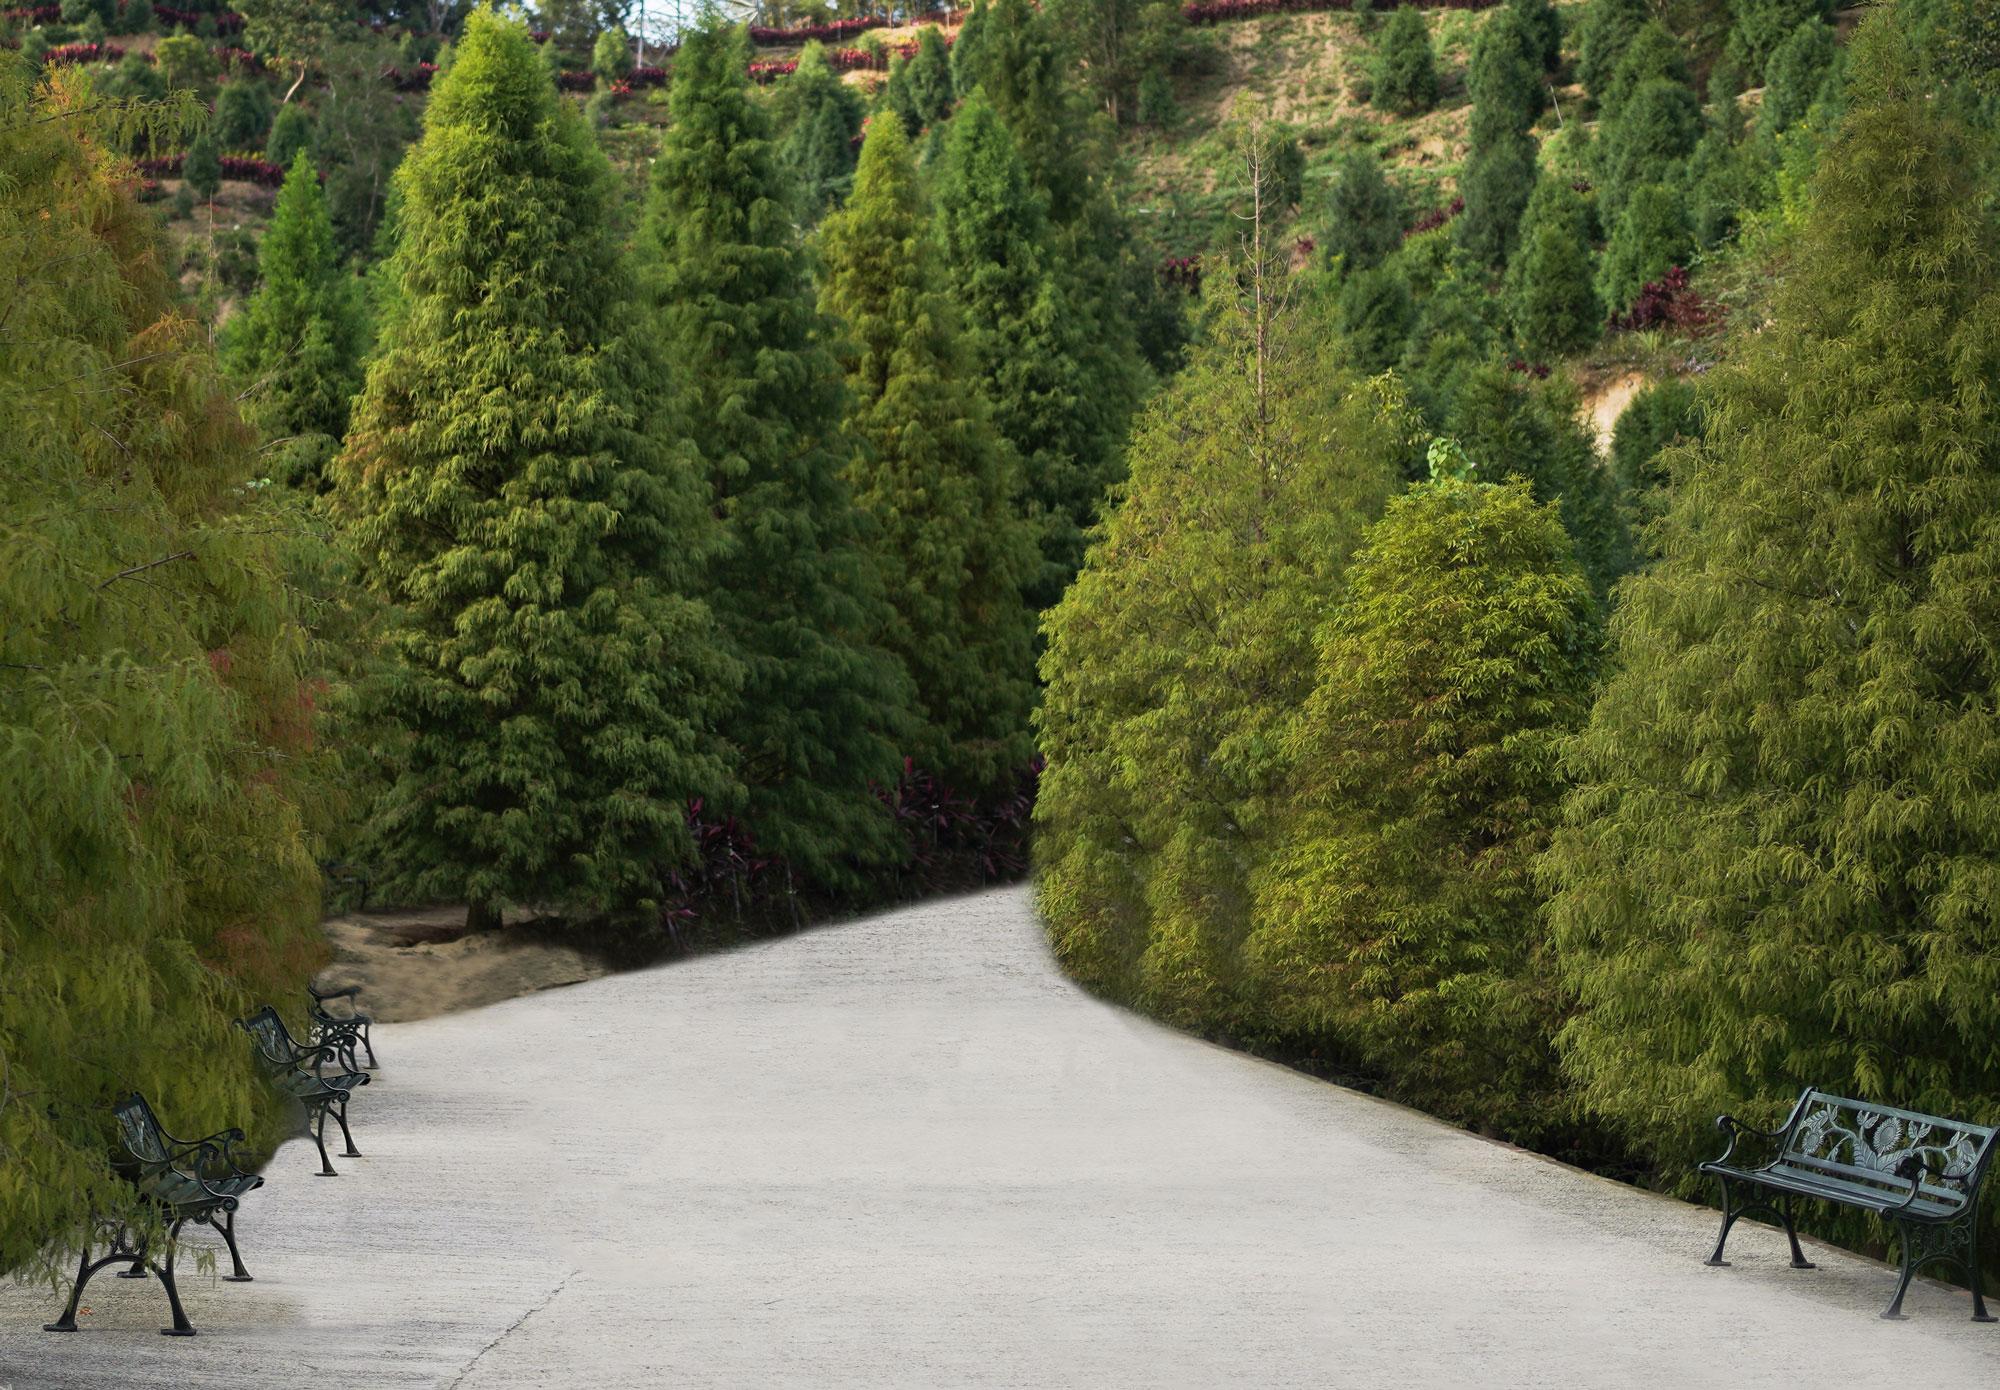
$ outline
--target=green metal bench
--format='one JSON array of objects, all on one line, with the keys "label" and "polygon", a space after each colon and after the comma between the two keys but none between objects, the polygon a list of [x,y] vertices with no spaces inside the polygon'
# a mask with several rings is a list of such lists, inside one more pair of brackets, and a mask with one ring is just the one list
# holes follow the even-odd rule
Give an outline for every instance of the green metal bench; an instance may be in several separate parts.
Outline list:
[{"label": "green metal bench", "polygon": [[[1954,1265],[1966,1274],[1971,1289],[1974,1322],[1991,1322],[1982,1297],[1978,1245],[1979,1193],[1994,1150],[1995,1128],[1838,1097],[1811,1087],[1804,1090],[1783,1125],[1772,1131],[1756,1130],[1725,1113],[1715,1123],[1730,1138],[1723,1154],[1699,1168],[1721,1183],[1723,1213],[1719,1238],[1707,1264],[1724,1267],[1723,1251],[1733,1224],[1744,1215],[1759,1213],[1782,1225],[1789,1239],[1794,1268],[1813,1268],[1799,1246],[1792,1209],[1799,1199],[1824,1201],[1874,1213],[1896,1226],[1902,1257],[1900,1279],[1883,1318],[1898,1319],[1907,1289],[1918,1269],[1937,1263]],[[1747,1136],[1761,1143],[1771,1157],[1754,1166],[1736,1158],[1737,1145]]]},{"label": "green metal bench", "polygon": [[362,1157],[353,1142],[346,1111],[353,1090],[370,1082],[368,1073],[356,1070],[324,1074],[327,1061],[339,1062],[341,1050],[336,1043],[301,1045],[294,1039],[275,1009],[267,1005],[249,1017],[236,1022],[251,1038],[274,1086],[298,1101],[305,1108],[308,1130],[317,1145],[322,1162],[321,1176],[338,1176],[329,1159],[324,1140],[324,1128],[329,1113],[336,1119],[346,1144],[343,1156]]},{"label": "green metal bench", "polygon": [[[358,985],[324,991],[308,982],[309,1012],[315,1044],[331,1044],[339,1048],[344,1065],[351,1071],[361,1070],[355,1049],[357,1043],[366,1050],[370,1069],[378,1065],[370,1037],[371,1017],[359,1010],[357,1002]],[[346,1000],[345,1013],[336,1013],[328,1008],[329,1002]]]},{"label": "green metal bench", "polygon": [[149,1266],[159,1278],[169,1300],[172,1326],[162,1329],[163,1335],[195,1336],[179,1297],[174,1271],[180,1233],[188,1222],[212,1225],[223,1237],[233,1263],[232,1282],[251,1281],[238,1249],[233,1225],[241,1197],[263,1184],[262,1177],[245,1170],[236,1160],[232,1146],[244,1136],[234,1128],[197,1140],[181,1140],[166,1132],[144,1097],[134,1092],[112,1107],[129,1157],[116,1166],[165,1223],[165,1261],[150,1260],[145,1242],[129,1244],[127,1227],[119,1225],[111,1236],[109,1253],[93,1261],[88,1244],[81,1252],[78,1270],[66,1308],[58,1320],[44,1325],[44,1331],[74,1332],[81,1295],[93,1275],[111,1264],[129,1265],[118,1277],[143,1279]]}]

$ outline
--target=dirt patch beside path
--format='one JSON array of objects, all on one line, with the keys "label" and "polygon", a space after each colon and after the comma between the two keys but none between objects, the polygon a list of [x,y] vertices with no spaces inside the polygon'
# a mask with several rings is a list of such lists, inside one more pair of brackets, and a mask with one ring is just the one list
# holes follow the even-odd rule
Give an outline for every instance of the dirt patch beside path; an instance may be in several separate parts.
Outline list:
[{"label": "dirt patch beside path", "polygon": [[430,909],[348,913],[322,924],[335,959],[319,977],[321,987],[361,986],[363,1009],[380,1022],[400,1022],[456,1012],[610,974],[613,966],[598,957],[525,924],[467,934],[462,906]]}]

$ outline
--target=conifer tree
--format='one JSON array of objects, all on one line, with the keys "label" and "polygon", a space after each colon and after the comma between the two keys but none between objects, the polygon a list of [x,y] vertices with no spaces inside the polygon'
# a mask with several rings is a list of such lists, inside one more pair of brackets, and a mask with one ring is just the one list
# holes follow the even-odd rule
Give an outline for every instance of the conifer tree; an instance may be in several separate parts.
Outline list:
[{"label": "conifer tree", "polygon": [[224,334],[225,360],[243,390],[247,416],[271,442],[285,441],[271,467],[271,475],[308,490],[318,487],[321,469],[346,433],[351,398],[360,389],[363,325],[354,280],[342,272],[325,201],[316,172],[303,150],[296,155],[259,248],[260,287]]},{"label": "conifer tree", "polygon": [[988,20],[988,0],[975,0],[960,26],[949,52],[950,65],[955,91],[966,95],[979,83],[984,55],[984,41]]},{"label": "conifer tree", "polygon": [[1623,106],[1642,84],[1657,78],[1686,85],[1690,79],[1684,46],[1660,21],[1654,18],[1641,27],[1628,42],[1598,100],[1600,120],[1615,122]]},{"label": "conifer tree", "polygon": [[272,122],[265,147],[265,159],[289,171],[298,152],[309,149],[311,139],[311,122],[301,107],[294,103],[288,103],[281,108]]},{"label": "conifer tree", "polygon": [[1256,219],[1251,260],[1204,277],[1215,324],[1189,364],[1142,412],[1133,437],[1130,481],[1076,583],[1046,619],[1045,694],[1038,721],[1046,766],[1036,806],[1039,902],[1059,961],[1085,984],[1187,1026],[1228,1031],[1257,1025],[1241,950],[1250,909],[1250,878],[1265,849],[1266,806],[1282,778],[1281,733],[1312,685],[1312,636],[1330,611],[1358,533],[1392,491],[1415,424],[1389,377],[1365,384],[1341,364],[1339,338],[1286,295]]},{"label": "conifer tree", "polygon": [[1026,592],[1037,609],[1053,604],[1083,561],[1084,533],[1097,519],[1098,505],[1119,461],[1115,421],[1091,387],[1083,320],[1052,268],[1043,197],[1030,183],[1010,132],[978,88],[951,123],[933,197],[942,267],[960,309],[968,366],[988,405],[994,427],[1019,457],[1023,471],[1022,507],[1042,546],[1042,565]]},{"label": "conifer tree", "polygon": [[1381,160],[1368,150],[1354,148],[1341,157],[1324,216],[1323,245],[1344,269],[1367,269],[1378,265],[1401,246],[1407,218],[1403,197],[1384,177]]},{"label": "conifer tree", "polygon": [[653,177],[641,238],[646,294],[665,350],[679,420],[690,428],[724,533],[724,548],[706,574],[706,596],[745,682],[720,720],[747,795],[745,818],[759,845],[822,886],[840,884],[851,862],[884,863],[895,848],[894,828],[869,783],[893,783],[908,730],[909,686],[897,660],[873,643],[891,621],[851,494],[840,474],[841,375],[816,309],[763,108],[749,94],[744,33],[710,26],[687,32],[676,56],[670,125]]},{"label": "conifer tree", "polygon": [[1617,315],[1629,308],[1648,282],[1660,280],[1673,266],[1686,264],[1694,248],[1694,234],[1680,190],[1663,182],[1644,185],[1632,194],[1612,233],[1596,275],[1600,299],[1610,312]]},{"label": "conifer tree", "polygon": [[1527,54],[1544,72],[1553,73],[1561,66],[1562,19],[1551,0],[1509,0],[1509,8],[1513,11],[1522,32],[1528,39]]},{"label": "conifer tree", "polygon": [[949,51],[937,26],[928,25],[919,30],[917,51],[909,61],[908,80],[912,104],[923,129],[935,125],[951,114],[955,96]]},{"label": "conifer tree", "polygon": [[[1651,383],[1635,394],[1615,422],[1610,458],[1614,479],[1626,506],[1635,538],[1652,525],[1665,510],[1671,484],[1662,458],[1669,448],[1698,438],[1700,430],[1697,394],[1688,382],[1670,377]],[[1639,548],[1649,554],[1649,545]]]},{"label": "conifer tree", "polygon": [[400,300],[359,401],[332,495],[368,585],[394,607],[387,641],[396,666],[381,706],[405,733],[402,764],[377,821],[383,862],[410,891],[466,900],[474,924],[492,922],[508,902],[608,915],[646,914],[659,900],[662,874],[687,851],[685,803],[726,785],[709,720],[735,678],[706,606],[689,594],[715,544],[694,467],[651,435],[640,402],[658,386],[606,218],[612,178],[577,110],[560,98],[524,29],[479,10],[425,109],[425,132],[400,171]]},{"label": "conifer tree", "polygon": [[780,163],[795,187],[801,216],[809,224],[817,222],[828,208],[840,204],[851,186],[855,163],[854,143],[859,137],[864,119],[861,101],[832,70],[819,43],[809,43],[802,52],[796,69],[778,95],[778,114],[785,133],[779,152]]},{"label": "conifer tree", "polygon": [[1730,7],[1734,20],[1727,47],[1729,57],[1749,73],[1762,73],[1770,57],[1800,25],[1811,22],[1824,24],[1830,17],[1831,0],[1735,0]]},{"label": "conifer tree", "polygon": [[1776,135],[1803,119],[1810,107],[1818,100],[1839,56],[1832,27],[1816,18],[1801,24],[1774,50],[1765,68],[1765,90],[1759,117],[1760,126]]},{"label": "conifer tree", "polygon": [[1456,241],[1470,256],[1490,267],[1504,267],[1517,242],[1521,218],[1536,183],[1537,155],[1534,139],[1525,133],[1509,131],[1494,136],[1490,144],[1474,148],[1459,184],[1465,208],[1453,225]]},{"label": "conifer tree", "polygon": [[211,201],[219,189],[223,177],[219,154],[211,131],[205,130],[192,141],[184,158],[182,169],[182,176],[187,186],[202,201]]},{"label": "conifer tree", "polygon": [[199,320],[181,299],[150,211],[133,203],[121,150],[133,141],[182,139],[199,112],[191,97],[151,107],[96,93],[76,71],[37,72],[11,52],[0,51],[0,317],[0,771],[8,792],[0,829],[0,1273],[32,1273],[46,1253],[94,1237],[93,1217],[148,1219],[106,1161],[115,1143],[108,1105],[136,1087],[183,1133],[244,1126],[259,1149],[276,1142],[289,1120],[257,1080],[249,1051],[229,1024],[257,998],[293,998],[315,964],[318,881],[303,804],[313,729],[302,628],[285,571],[286,550],[303,544],[293,507],[252,484],[257,440],[238,417]]},{"label": "conifer tree", "polygon": [[1646,0],[1588,0],[1580,26],[1577,76],[1594,101],[1601,101],[1627,45],[1652,16]]},{"label": "conifer tree", "polygon": [[1671,184],[1680,177],[1686,158],[1691,155],[1704,132],[1699,102],[1689,85],[1668,79],[1652,79],[1641,84],[1621,107],[1616,120],[1610,121],[1593,150],[1598,173],[1599,211],[1607,230],[1615,229],[1634,190],[1646,184]]},{"label": "conifer tree", "polygon": [[1286,787],[1273,818],[1275,844],[1253,882],[1255,925],[1246,948],[1271,1030],[1384,1076],[1394,1094],[1449,1118],[1519,1136],[1556,1127],[1563,1109],[1550,1040],[1564,1013],[1542,929],[1532,866],[1559,814],[1558,741],[1587,715],[1597,641],[1595,604],[1554,505],[1537,505],[1524,482],[1491,485],[1445,476],[1412,488],[1364,532],[1335,613],[1318,638],[1314,687],[1284,739]]},{"label": "conifer tree", "polygon": [[232,151],[255,150],[262,146],[272,120],[272,110],[264,84],[257,80],[239,79],[225,84],[217,95],[211,126],[214,137],[223,149]]},{"label": "conifer tree", "polygon": [[1340,327],[1347,340],[1355,366],[1369,374],[1385,371],[1401,359],[1415,320],[1415,307],[1408,280],[1397,265],[1393,262],[1357,271],[1346,277],[1339,294]]},{"label": "conifer tree", "polygon": [[949,778],[986,789],[1015,773],[1027,755],[1027,718],[1033,699],[1033,615],[1021,596],[1038,566],[1033,534],[1017,513],[1017,462],[996,436],[973,386],[953,307],[940,289],[934,238],[920,203],[911,146],[898,121],[871,121],[848,207],[828,219],[821,231],[821,311],[838,319],[845,334],[840,353],[851,398],[846,424],[858,447],[847,473],[858,504],[877,522],[873,544],[896,620],[884,643],[902,659],[913,680],[923,730],[910,751]]},{"label": "conifer tree", "polygon": [[1371,101],[1376,107],[1409,117],[1429,110],[1437,103],[1438,81],[1428,26],[1421,11],[1406,3],[1396,9],[1378,38],[1372,81]]},{"label": "conifer tree", "polygon": [[1530,360],[1547,361],[1577,351],[1594,341],[1604,318],[1593,284],[1593,264],[1588,238],[1589,213],[1580,196],[1560,176],[1544,175],[1522,219],[1521,248],[1509,266],[1507,284],[1510,317],[1520,349]]},{"label": "conifer tree", "polygon": [[1536,37],[1526,29],[1521,16],[1513,7],[1500,9],[1479,31],[1467,71],[1467,90],[1474,105],[1468,134],[1475,150],[1496,144],[1504,135],[1528,131],[1547,104]]},{"label": "conifer tree", "polygon": [[1578,782],[1547,860],[1553,937],[1581,1010],[1561,1039],[1584,1099],[1679,1179],[1715,1142],[1710,1117],[1726,1110],[1758,1125],[1779,1116],[1803,1077],[1833,1091],[1951,1115],[2000,1109],[1990,1050],[2000,1019],[2000,932],[1985,905],[2000,836],[1990,797],[2000,674],[1989,635],[2000,628],[2000,430],[1990,389],[2000,326],[1999,245],[1963,131],[1937,106],[1890,14],[1875,13],[1852,45],[1854,107],[1818,168],[1808,220],[1770,323],[1705,379],[1702,441],[1668,454],[1674,486],[1656,563],[1622,590],[1612,676],[1568,758]]}]

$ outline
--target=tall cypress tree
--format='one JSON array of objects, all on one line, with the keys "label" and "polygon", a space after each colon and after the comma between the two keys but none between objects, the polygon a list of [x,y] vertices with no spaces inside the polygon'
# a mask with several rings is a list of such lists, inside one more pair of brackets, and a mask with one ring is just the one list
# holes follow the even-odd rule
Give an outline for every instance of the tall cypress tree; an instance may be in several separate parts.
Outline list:
[{"label": "tall cypress tree", "polygon": [[290,498],[254,486],[257,438],[239,419],[200,322],[180,297],[151,212],[131,201],[125,137],[181,137],[198,108],[187,97],[165,112],[104,97],[68,73],[40,74],[16,54],[0,51],[0,263],[10,267],[0,297],[0,717],[0,1051],[0,1273],[24,1272],[49,1250],[94,1238],[94,1218],[145,1215],[110,1168],[112,1099],[138,1087],[182,1133],[243,1125],[258,1145],[277,1141],[288,1119],[257,1082],[248,1049],[228,1023],[258,997],[292,998],[315,964],[318,885],[301,799],[313,728],[299,621],[283,553],[300,541]]},{"label": "tall cypress tree", "polygon": [[1538,44],[1515,9],[1507,8],[1488,23],[1476,42],[1466,81],[1474,103],[1470,126],[1470,150],[1460,186],[1465,208],[1454,229],[1460,245],[1491,267],[1503,267],[1513,251],[1522,214],[1535,183],[1536,145],[1529,132],[1544,103]]},{"label": "tall cypress tree", "polygon": [[413,891],[463,898],[475,923],[491,922],[507,901],[587,913],[644,913],[659,899],[662,873],[686,851],[685,802],[726,782],[708,721],[735,676],[705,605],[688,595],[715,541],[693,466],[649,435],[640,389],[653,384],[629,284],[607,226],[611,173],[574,107],[561,100],[526,30],[479,10],[425,110],[425,134],[400,171],[400,301],[359,402],[347,449],[335,465],[335,502],[368,581],[397,614],[387,636],[396,672],[383,706],[406,734],[399,776],[378,820],[384,862]]},{"label": "tall cypress tree", "polygon": [[1017,513],[1018,465],[996,436],[968,376],[969,369],[952,305],[940,290],[933,234],[922,213],[911,147],[899,121],[871,121],[849,206],[828,219],[821,232],[821,310],[839,319],[845,332],[841,357],[852,399],[846,423],[859,448],[848,472],[858,502],[878,523],[873,543],[897,618],[887,641],[913,676],[924,732],[912,750],[947,776],[990,788],[1014,773],[1027,754],[1027,718],[1033,699],[1033,614],[1021,597],[1037,566],[1033,534]]},{"label": "tall cypress tree", "polygon": [[360,386],[364,330],[355,280],[342,271],[332,225],[316,171],[303,149],[295,155],[259,249],[260,287],[224,333],[225,359],[234,377],[243,385],[248,417],[270,439],[288,441],[272,469],[273,475],[305,488],[318,487],[322,468],[346,433],[351,399]]},{"label": "tall cypress tree", "polygon": [[784,134],[779,154],[780,163],[792,181],[800,213],[808,224],[816,222],[828,208],[842,202],[851,186],[855,163],[854,145],[863,127],[862,101],[831,69],[821,44],[811,43],[802,52],[795,71],[779,92],[775,102]]},{"label": "tall cypress tree", "polygon": [[1801,1081],[1936,1113],[1991,1114],[2000,1104],[1991,1055],[2000,1015],[2000,929],[1989,906],[2000,831],[1994,809],[2000,676],[2000,423],[1991,386],[2000,369],[2000,239],[1975,185],[1965,134],[1938,109],[1891,14],[1878,11],[1853,44],[1855,105],[1816,174],[1809,217],[1771,323],[1703,383],[1703,439],[1667,456],[1674,484],[1657,563],[1622,591],[1613,675],[1570,756],[1579,784],[1545,868],[1556,889],[1551,924],[1582,1011],[1564,1034],[1567,1061],[1591,1106],[1623,1126],[1674,1174],[1714,1141],[1708,1117],[1730,1110],[1755,1123],[1777,1114]]},{"label": "tall cypress tree", "polygon": [[680,424],[692,430],[726,546],[706,572],[707,596],[730,651],[745,671],[742,690],[720,720],[747,795],[746,817],[759,843],[819,883],[838,882],[850,859],[881,862],[895,849],[894,828],[869,784],[893,782],[908,724],[909,689],[898,661],[873,643],[890,620],[871,557],[862,549],[861,520],[840,468],[841,372],[830,350],[788,212],[766,115],[748,91],[746,36],[712,26],[687,33],[676,57],[671,126],[657,162],[641,235],[646,294],[661,336]]},{"label": "tall cypress tree", "polygon": [[1024,510],[1039,537],[1044,563],[1027,596],[1037,609],[1053,604],[1083,561],[1084,532],[1097,520],[1098,506],[1119,462],[1119,444],[1105,401],[1091,388],[1081,331],[1088,326],[1051,270],[1044,200],[1030,182],[1011,135],[982,92],[977,89],[951,124],[935,190],[936,223],[944,270],[961,311],[969,363],[999,433],[1023,461]]},{"label": "tall cypress tree", "polygon": [[1381,159],[1369,150],[1356,148],[1342,155],[1323,217],[1324,232],[1322,240],[1329,256],[1338,257],[1343,270],[1367,269],[1378,265],[1401,246],[1406,222],[1404,197],[1384,176]]}]

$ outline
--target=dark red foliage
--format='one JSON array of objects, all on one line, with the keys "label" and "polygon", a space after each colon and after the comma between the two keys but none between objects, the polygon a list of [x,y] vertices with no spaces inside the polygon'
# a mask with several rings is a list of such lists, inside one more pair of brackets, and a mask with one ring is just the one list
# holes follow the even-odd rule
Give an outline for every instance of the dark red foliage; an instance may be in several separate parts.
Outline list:
[{"label": "dark red foliage", "polygon": [[630,88],[647,88],[664,86],[667,79],[667,71],[663,67],[651,66],[636,66],[626,80]]},{"label": "dark red foliage", "polygon": [[1551,366],[1543,362],[1529,362],[1523,359],[1515,358],[1506,363],[1508,370],[1515,373],[1529,376],[1537,380],[1546,379],[1551,375]]},{"label": "dark red foliage", "polygon": [[780,77],[789,75],[795,71],[797,66],[796,59],[783,61],[752,61],[748,67],[748,76],[753,83],[766,84]]},{"label": "dark red foliage", "polygon": [[[283,167],[259,157],[239,154],[223,154],[219,161],[224,179],[250,182],[266,187],[279,187],[287,174]],[[138,158],[132,162],[141,174],[151,177],[180,176],[186,153],[168,155]]]},{"label": "dark red foliage", "polygon": [[1647,282],[1636,299],[1624,314],[1611,316],[1610,325],[1613,329],[1640,330],[1664,326],[1696,334],[1708,331],[1717,324],[1721,316],[1719,307],[1690,286],[1686,269],[1676,264],[1660,281]]},{"label": "dark red foliage", "polygon": [[1435,209],[1420,216],[1405,232],[1405,238],[1433,230],[1443,225],[1463,211],[1464,199],[1456,196],[1449,204],[1442,208]]},{"label": "dark red foliage", "polygon": [[59,22],[61,17],[61,5],[36,5],[12,7],[0,11],[0,17],[12,21],[23,22],[31,25],[54,24]]},{"label": "dark red foliage", "polygon": [[846,40],[867,31],[886,26],[890,21],[880,15],[785,28],[752,25],[748,31],[752,43],[761,46],[781,46],[802,45],[813,40],[825,43]]},{"label": "dark red foliage", "polygon": [[529,35],[531,41],[537,44],[546,44],[551,37],[551,32],[546,30],[532,30]]},{"label": "dark red foliage", "polygon": [[393,66],[382,69],[382,77],[399,91],[412,92],[428,90],[438,70],[438,64],[425,62],[406,72]]},{"label": "dark red foliage", "polygon": [[[1278,14],[1336,11],[1351,11],[1355,0],[1191,0],[1182,7],[1184,18],[1189,24],[1200,25]],[[1418,9],[1482,10],[1498,4],[1501,0],[1411,0]]]},{"label": "dark red foliage", "polygon": [[164,195],[164,189],[159,180],[152,178],[145,178],[138,181],[134,190],[136,200],[142,203],[148,203],[160,200]]},{"label": "dark red foliage", "polygon": [[557,75],[557,85],[561,90],[573,92],[586,92],[594,90],[596,82],[595,73],[588,71],[563,71]]},{"label": "dark red foliage", "polygon": [[51,67],[103,62],[114,63],[123,58],[125,50],[121,47],[107,44],[80,42],[51,47],[44,55],[44,63]]},{"label": "dark red foliage", "polygon": [[1197,256],[1168,257],[1159,267],[1159,272],[1164,283],[1171,287],[1181,288],[1191,294],[1198,293],[1201,285],[1201,258]]},{"label": "dark red foliage", "polygon": [[231,46],[221,46],[213,52],[225,72],[254,74],[265,71],[265,66],[261,58],[245,49]]}]

